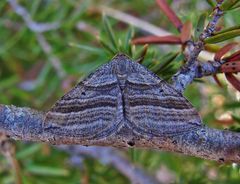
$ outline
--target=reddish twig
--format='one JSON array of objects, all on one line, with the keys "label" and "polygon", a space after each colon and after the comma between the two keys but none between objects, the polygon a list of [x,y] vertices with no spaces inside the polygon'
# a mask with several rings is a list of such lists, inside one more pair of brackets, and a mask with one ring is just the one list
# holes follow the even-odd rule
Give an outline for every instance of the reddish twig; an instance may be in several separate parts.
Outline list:
[{"label": "reddish twig", "polygon": [[221,48],[220,50],[216,52],[214,59],[216,61],[220,61],[224,55],[237,45],[239,43],[232,42],[234,43],[230,43]]},{"label": "reddish twig", "polygon": [[164,0],[156,0],[157,3],[160,8],[169,19],[173,24],[179,31],[180,32],[182,27],[182,23],[181,21],[175,13],[169,6],[167,2]]},{"label": "reddish twig", "polygon": [[137,38],[132,40],[132,44],[181,44],[181,40],[179,36],[171,35],[167,36],[148,36]]},{"label": "reddish twig", "polygon": [[227,79],[233,86],[236,90],[240,91],[240,81],[231,73],[226,73],[225,75]]}]

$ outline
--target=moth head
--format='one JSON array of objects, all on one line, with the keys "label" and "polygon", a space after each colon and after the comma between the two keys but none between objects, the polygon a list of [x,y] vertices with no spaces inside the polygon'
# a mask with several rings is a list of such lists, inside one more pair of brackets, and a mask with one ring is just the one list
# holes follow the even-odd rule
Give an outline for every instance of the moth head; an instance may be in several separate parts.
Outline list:
[{"label": "moth head", "polygon": [[115,55],[113,59],[112,58],[113,66],[113,73],[117,75],[120,78],[124,78],[128,75],[130,68],[130,62],[131,60],[127,55],[120,53],[116,55]]}]

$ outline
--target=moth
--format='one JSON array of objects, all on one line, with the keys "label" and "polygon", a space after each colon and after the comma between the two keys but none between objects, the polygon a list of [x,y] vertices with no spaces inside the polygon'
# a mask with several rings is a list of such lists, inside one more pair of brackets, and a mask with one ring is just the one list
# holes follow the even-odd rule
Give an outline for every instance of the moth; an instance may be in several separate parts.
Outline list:
[{"label": "moth", "polygon": [[134,61],[124,54],[118,54],[108,63],[103,65],[87,77],[66,94],[59,100],[55,104],[46,115],[44,125],[43,125],[46,132],[52,135],[54,139],[64,139],[68,142],[74,143],[88,140],[92,144],[100,145],[107,142],[112,143],[115,139],[120,139],[124,142],[128,142],[129,145],[133,144],[134,140],[150,140],[154,137],[163,137],[182,134],[201,125],[202,121],[197,111],[185,97],[181,93],[177,91],[169,84],[140,64]]}]

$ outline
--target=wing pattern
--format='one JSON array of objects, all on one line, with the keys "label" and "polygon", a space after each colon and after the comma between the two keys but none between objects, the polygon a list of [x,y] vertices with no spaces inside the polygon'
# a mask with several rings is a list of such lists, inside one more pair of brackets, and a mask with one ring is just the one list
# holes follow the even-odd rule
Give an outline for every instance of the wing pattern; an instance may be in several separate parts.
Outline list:
[{"label": "wing pattern", "polygon": [[118,86],[116,77],[112,74],[108,68],[109,67],[108,63],[96,71],[65,95],[53,106],[51,110],[47,113],[44,126],[46,131],[52,131],[53,134],[57,134],[63,136],[79,137],[91,139],[98,139],[106,137],[117,131],[121,125],[123,119],[121,111],[121,102],[118,101],[121,100],[121,92]]},{"label": "wing pattern", "polygon": [[133,63],[133,69],[128,77],[126,84],[124,95],[127,121],[132,127],[136,134],[149,136],[153,135],[156,136],[160,136],[164,134],[174,135],[181,134],[194,128],[198,125],[201,125],[201,120],[198,113],[188,100],[175,90],[171,86],[151,72],[142,66],[135,63]]},{"label": "wing pattern", "polygon": [[139,136],[152,137],[150,136],[174,135],[184,133],[202,124],[200,117],[195,109],[188,100],[164,81],[141,65],[133,61],[124,55],[118,55],[110,62],[104,65],[97,70],[60,99],[47,114],[44,126],[46,131],[63,136],[78,137],[89,139],[101,139],[106,138],[112,135],[116,135],[120,132],[122,127],[125,126],[124,130],[128,130]]}]

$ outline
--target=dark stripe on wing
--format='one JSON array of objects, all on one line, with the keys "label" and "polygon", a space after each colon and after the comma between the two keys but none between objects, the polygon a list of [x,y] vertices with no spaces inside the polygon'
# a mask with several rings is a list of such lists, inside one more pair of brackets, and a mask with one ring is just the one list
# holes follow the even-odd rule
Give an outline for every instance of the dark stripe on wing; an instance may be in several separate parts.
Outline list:
[{"label": "dark stripe on wing", "polygon": [[63,107],[76,106],[81,106],[94,104],[99,103],[97,104],[102,103],[108,102],[114,104],[118,103],[116,98],[109,98],[100,96],[100,97],[99,99],[99,95],[98,97],[85,98],[69,100],[63,100],[56,103],[58,104],[54,107],[59,106]]},{"label": "dark stripe on wing", "polygon": [[113,88],[117,88],[117,82],[112,83],[106,84],[99,86],[93,86],[86,84],[88,85],[84,85],[84,89],[87,90],[88,90],[92,91],[90,90],[95,91],[109,91],[115,89]]},{"label": "dark stripe on wing", "polygon": [[56,106],[50,111],[53,112],[67,113],[76,112],[80,112],[88,109],[92,109],[101,107],[104,108],[108,107],[117,108],[117,104],[115,100],[115,102],[108,101],[110,102],[107,101],[103,102],[99,101],[101,102],[95,101],[97,102],[93,103],[87,104],[89,103],[83,104],[68,105],[62,106]]},{"label": "dark stripe on wing", "polygon": [[170,109],[192,109],[191,105],[190,104],[186,104],[185,100],[179,100],[181,99],[176,100],[170,99],[172,98],[166,99],[162,99],[144,98],[129,98],[128,100],[130,107],[143,106],[155,106]]}]

